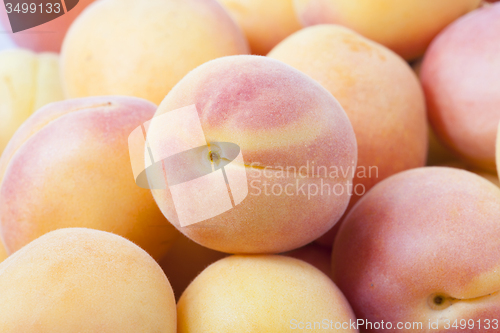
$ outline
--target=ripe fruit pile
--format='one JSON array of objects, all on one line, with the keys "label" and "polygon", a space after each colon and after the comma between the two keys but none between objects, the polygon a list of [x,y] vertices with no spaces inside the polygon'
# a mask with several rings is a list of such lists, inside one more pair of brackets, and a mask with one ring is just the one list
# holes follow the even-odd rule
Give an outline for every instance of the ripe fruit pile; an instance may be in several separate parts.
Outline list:
[{"label": "ripe fruit pile", "polygon": [[[500,155],[500,4],[472,0],[86,0],[70,12],[44,25],[11,36],[24,49],[0,51],[0,332],[53,333],[83,332],[88,333],[364,332],[500,332]],[[9,21],[2,5],[0,19],[7,29]],[[41,33],[45,29],[58,30],[55,35]]]}]

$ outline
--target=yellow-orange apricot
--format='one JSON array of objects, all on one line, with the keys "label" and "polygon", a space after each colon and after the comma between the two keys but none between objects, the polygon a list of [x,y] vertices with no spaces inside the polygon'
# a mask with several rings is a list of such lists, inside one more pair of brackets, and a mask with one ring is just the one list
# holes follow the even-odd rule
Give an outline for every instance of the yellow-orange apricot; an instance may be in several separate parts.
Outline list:
[{"label": "yellow-orange apricot", "polygon": [[107,333],[176,333],[176,306],[171,286],[156,261],[134,243],[114,234],[90,229],[68,228],[48,233],[27,245],[0,264],[0,328],[5,332],[45,333],[92,332]]},{"label": "yellow-orange apricot", "polygon": [[[178,333],[218,332],[233,333],[247,332],[274,333],[292,332],[296,330],[319,332],[326,330],[333,332],[354,333],[359,331],[345,324],[356,321],[349,304],[330,278],[314,267],[300,260],[283,256],[258,255],[256,256],[233,256],[219,260],[204,270],[186,289],[178,303]],[[342,329],[335,328],[335,324],[344,325]]]},{"label": "yellow-orange apricot", "polygon": [[144,98],[156,104],[160,103],[175,84],[191,70],[210,60],[224,56],[248,53],[248,44],[241,30],[223,7],[215,0],[101,0],[90,7],[73,23],[64,41],[61,54],[61,63],[63,82],[66,93],[70,98],[103,95],[124,95]]},{"label": "yellow-orange apricot", "polygon": [[[280,253],[300,247],[316,239],[332,227],[345,212],[352,190],[352,179],[357,157],[356,139],[351,124],[341,106],[326,89],[306,75],[279,61],[265,57],[241,55],[217,59],[198,67],[181,80],[162,102],[149,126],[148,139],[155,156],[169,156],[171,150],[182,151],[196,138],[202,138],[197,144],[211,146],[192,157],[195,162],[168,168],[176,180],[190,173],[196,174],[206,165],[211,166],[212,151],[219,155],[222,162],[231,161],[225,168],[233,200],[230,195],[221,170],[180,184],[174,182],[165,189],[152,189],[155,200],[168,220],[185,235],[201,245],[223,252],[234,253]],[[163,121],[183,112],[189,112],[191,105],[196,118],[182,126],[178,134],[173,134],[174,128],[170,128],[178,119]],[[231,151],[223,143],[231,143],[238,147],[242,158],[232,163]],[[188,223],[186,216],[194,216],[196,221]]]},{"label": "yellow-orange apricot", "polygon": [[136,185],[132,171],[128,145],[128,138],[131,132],[154,115],[156,106],[150,102],[138,98],[109,96],[68,100],[50,104],[40,109],[21,126],[12,139],[0,159],[0,231],[9,253],[13,253],[40,236],[55,229],[73,227],[86,227],[116,233],[136,243],[156,259],[161,259],[178,233],[164,217],[155,203],[150,191]]},{"label": "yellow-orange apricot", "polygon": [[302,28],[296,16],[293,6],[293,0],[253,0],[249,1],[245,0],[218,0],[227,9],[243,30],[248,40],[252,54],[266,55],[272,48],[289,35]]},{"label": "yellow-orange apricot", "polygon": [[[405,61],[388,49],[363,37],[354,31],[338,25],[320,25],[304,29],[287,38],[272,50],[268,56],[286,63],[315,79],[337,99],[347,113],[355,132],[358,146],[358,161],[354,181],[353,195],[347,211],[368,191],[378,182],[396,173],[409,169],[424,166],[427,152],[427,122],[424,95],[417,78]],[[318,241],[331,247],[336,232],[335,227]]]},{"label": "yellow-orange apricot", "polygon": [[422,55],[429,44],[438,33],[449,24],[462,15],[478,7],[481,0],[385,0],[294,0],[296,11],[303,25],[307,26],[326,23],[343,25],[356,31],[368,38],[384,45],[391,49],[406,59],[410,60]]},{"label": "yellow-orange apricot", "polygon": [[63,100],[64,96],[60,81],[59,72],[59,60],[57,55],[52,53],[46,53],[36,54],[30,51],[22,49],[13,49],[0,52],[0,154],[1,154],[11,137],[23,122],[34,112],[41,107],[52,102]]}]

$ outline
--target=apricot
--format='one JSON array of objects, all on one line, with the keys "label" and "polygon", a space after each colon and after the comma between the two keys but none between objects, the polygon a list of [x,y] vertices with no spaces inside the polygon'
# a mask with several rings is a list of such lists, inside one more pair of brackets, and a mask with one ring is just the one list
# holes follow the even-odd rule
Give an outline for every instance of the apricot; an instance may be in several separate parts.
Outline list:
[{"label": "apricot", "polygon": [[427,100],[429,119],[437,135],[443,143],[468,162],[486,170],[495,171],[495,145],[497,126],[500,120],[500,110],[498,106],[500,102],[500,59],[498,55],[500,51],[500,4],[494,4],[477,10],[456,21],[441,33],[433,42],[424,58],[421,71],[421,79]]},{"label": "apricot", "polygon": [[70,228],[51,232],[30,243],[0,264],[0,326],[4,332],[48,333],[89,332],[116,333],[129,332],[155,333],[159,332],[172,333],[176,332],[176,307],[172,289],[167,279],[158,265],[146,252],[131,242],[119,236],[106,232],[88,229]]},{"label": "apricot", "polygon": [[402,172],[379,183],[357,203],[346,218],[336,238],[332,255],[334,280],[352,306],[357,318],[372,322],[393,323],[393,328],[376,329],[364,326],[366,332],[395,332],[397,322],[423,323],[420,327],[412,325],[404,331],[413,332],[443,332],[457,321],[474,321],[476,326],[456,331],[483,332],[488,319],[491,324],[500,311],[500,228],[500,189],[485,179],[467,171],[450,168],[428,167]]},{"label": "apricot", "polygon": [[[324,87],[337,99],[347,113],[355,132],[358,146],[358,163],[354,180],[354,191],[347,211],[368,191],[378,182],[396,173],[409,169],[424,166],[427,152],[427,124],[424,95],[417,79],[408,64],[390,50],[365,38],[351,30],[338,25],[320,25],[304,29],[292,35],[273,49],[268,56],[286,63],[303,72],[320,83]],[[322,244],[331,246],[337,229],[334,229],[319,240]]]},{"label": "apricot", "polygon": [[294,0],[295,8],[300,21],[305,26],[320,24],[339,24],[352,29],[364,36],[389,48],[407,60],[414,59],[422,55],[434,37],[449,24],[461,16],[478,7],[482,0],[407,0],[403,1],[399,0]]},{"label": "apricot", "polygon": [[157,207],[149,190],[140,188],[135,183],[130,164],[128,137],[135,128],[154,116],[156,106],[148,101],[131,97],[95,97],[63,101],[50,104],[40,109],[21,126],[14,136],[0,159],[0,224],[1,234],[9,253],[13,253],[40,236],[52,230],[68,227],[86,227],[116,233],[138,244],[155,258],[159,259],[166,253],[177,233]]},{"label": "apricot", "polygon": [[217,332],[251,332],[274,333],[289,332],[300,328],[312,332],[320,332],[326,329],[333,332],[359,332],[345,325],[343,329],[335,328],[336,323],[348,323],[356,320],[349,305],[342,294],[331,280],[317,269],[300,260],[282,256],[262,255],[260,256],[233,256],[220,260],[206,268],[188,287],[178,303],[178,333]]},{"label": "apricot", "polygon": [[242,0],[217,0],[227,9],[243,30],[248,40],[252,54],[266,55],[272,48],[289,35],[301,29],[301,26],[295,14],[293,4],[293,0],[275,0],[271,1],[265,0],[254,0],[250,1]]},{"label": "apricot", "polygon": [[[68,29],[71,24],[84,9],[91,4],[95,0],[78,0],[76,6],[65,14],[53,20],[32,28],[9,35],[14,42],[20,47],[29,49],[38,52],[54,52],[59,53],[61,48],[62,43]],[[13,32],[12,31],[6,10],[4,6],[0,6],[0,28],[3,24],[4,29],[9,32]]]},{"label": "apricot", "polygon": [[[206,149],[193,153],[190,164],[163,164],[163,170],[171,175],[166,177],[167,189],[157,188],[152,190],[154,198],[167,219],[185,235],[199,244],[218,251],[232,253],[281,253],[303,246],[325,233],[339,220],[347,206],[352,188],[352,173],[356,166],[357,153],[356,140],[352,127],[343,109],[331,94],[308,76],[277,60],[258,56],[232,56],[211,61],[190,72],[167,96],[158,109],[149,127],[148,140],[157,162],[187,148],[207,145]],[[204,173],[203,168],[212,165],[218,170],[199,177],[189,177]],[[214,153],[219,157],[216,162],[211,159]],[[220,167],[226,168],[224,178]],[[235,150],[225,144],[235,145]]]},{"label": "apricot", "polygon": [[176,239],[171,248],[159,264],[167,276],[172,287],[177,301],[184,291],[193,280],[198,275],[208,266],[218,260],[227,256],[227,254],[209,249],[200,245],[182,235]]},{"label": "apricot", "polygon": [[156,104],[160,103],[175,84],[191,70],[210,60],[224,56],[248,53],[248,44],[241,30],[222,6],[215,0],[128,0],[104,0],[96,3],[82,14],[71,27],[63,43],[61,58],[62,76],[65,90],[70,98],[100,95],[124,95],[144,98]]},{"label": "apricot", "polygon": [[46,53],[36,54],[28,50],[16,49],[11,49],[0,52],[0,93],[0,154],[1,154],[11,137],[21,124],[35,111],[46,104],[57,101],[63,100],[64,98],[59,76],[59,60],[57,55],[52,53]]}]

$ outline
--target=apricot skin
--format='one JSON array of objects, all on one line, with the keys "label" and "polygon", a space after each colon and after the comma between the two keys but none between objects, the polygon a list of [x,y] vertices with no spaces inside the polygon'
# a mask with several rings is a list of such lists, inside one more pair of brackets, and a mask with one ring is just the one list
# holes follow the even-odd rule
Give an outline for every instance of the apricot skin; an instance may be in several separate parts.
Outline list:
[{"label": "apricot skin", "polygon": [[[378,182],[396,173],[413,168],[424,166],[427,152],[427,121],[424,96],[418,80],[407,63],[393,52],[381,45],[371,41],[351,30],[337,25],[320,25],[304,29],[292,35],[278,45],[267,56],[282,61],[301,71],[317,81],[337,99],[347,114],[355,132],[358,146],[358,160],[354,184],[354,192],[346,212],[368,191]],[[318,240],[323,245],[332,246],[338,225]]]},{"label": "apricot skin", "polygon": [[[248,194],[241,203],[219,215],[188,226],[181,225],[170,189],[153,189],[153,195],[160,208],[169,221],[185,235],[199,244],[218,251],[232,253],[281,253],[303,246],[320,236],[334,225],[345,211],[350,195],[346,184],[352,180],[352,170],[356,165],[357,150],[355,136],[350,123],[342,108],[330,93],[306,75],[279,61],[259,56],[234,56],[214,60],[199,67],[186,76],[168,95],[158,109],[155,118],[190,105],[196,105],[205,140],[209,142],[230,142],[239,146],[244,160],[242,164],[233,165],[231,170],[245,170],[248,189]],[[312,164],[327,168],[336,167],[349,172],[337,175],[312,173]],[[195,185],[186,185],[193,195],[185,205],[196,210],[198,189]],[[306,190],[310,184],[318,185],[318,195],[310,196]],[[319,192],[321,181],[332,189],[339,184],[336,190]],[[308,165],[309,169],[299,175],[298,170]],[[269,189],[272,185],[281,190],[272,193]],[[284,176],[279,169],[292,170]],[[218,205],[222,200],[212,201],[212,207]],[[266,195],[265,185],[270,184]],[[150,128],[156,123],[153,118]],[[186,128],[185,133],[192,132]]]},{"label": "apricot skin", "polygon": [[13,49],[0,52],[0,93],[0,112],[1,116],[0,127],[0,155],[8,142],[19,127],[31,114],[43,106],[52,102],[63,100],[64,96],[59,75],[59,59],[57,55],[53,53],[43,53],[37,54],[25,49]]},{"label": "apricot skin", "polygon": [[301,29],[301,26],[295,14],[292,0],[254,0],[250,1],[242,0],[218,0],[226,8],[243,30],[249,42],[252,54],[265,55],[277,44],[291,34]]},{"label": "apricot skin", "polygon": [[164,255],[178,233],[163,216],[154,201],[150,191],[137,186],[132,172],[128,146],[128,137],[133,130],[152,117],[156,109],[154,104],[138,98],[109,96],[69,100],[50,104],[39,110],[22,125],[10,142],[0,160],[0,218],[1,234],[9,253],[13,253],[36,238],[52,230],[67,227],[86,227],[116,233],[136,243],[158,260]]},{"label": "apricot skin", "polygon": [[386,46],[407,60],[412,60],[422,55],[431,41],[439,32],[456,19],[479,6],[481,0],[407,0],[403,1],[397,0],[294,0],[297,15],[304,26],[320,24],[340,24],[352,29],[368,38]]},{"label": "apricot skin", "polygon": [[[188,287],[178,303],[178,333],[193,333],[202,332],[207,333],[224,332],[229,333],[250,332],[273,333],[293,332],[294,318],[298,323],[315,322],[321,322],[325,319],[342,323],[356,320],[349,305],[340,291],[328,277],[312,266],[300,260],[282,256],[233,256],[219,260],[204,270]],[[354,333],[359,331],[350,328],[338,330],[328,328],[332,332]],[[317,328],[308,332],[320,332],[324,330]]]},{"label": "apricot skin", "polygon": [[497,128],[500,118],[500,96],[498,92],[500,88],[500,38],[498,32],[500,28],[500,4],[493,4],[477,10],[461,18],[449,26],[433,41],[423,60],[421,71],[421,80],[426,96],[430,123],[439,139],[463,159],[469,163],[486,170],[495,171],[495,143]]},{"label": "apricot skin", "polygon": [[[435,322],[440,319],[440,332],[444,332],[445,320],[466,319],[481,320],[497,318],[500,311],[500,240],[500,189],[489,181],[467,171],[449,168],[428,167],[406,171],[393,176],[378,184],[356,204],[344,221],[336,238],[332,255],[334,280],[346,296],[358,318],[376,322],[424,322],[423,330],[407,330],[411,332],[436,332],[428,328],[428,321]],[[439,307],[435,299],[436,295],[441,295],[444,299]],[[476,326],[470,332],[484,332],[484,328]],[[393,332],[394,330],[380,330],[376,332]]]},{"label": "apricot skin", "polygon": [[131,242],[119,236],[106,232],[88,229],[68,228],[51,232],[39,238],[12,255],[0,265],[0,326],[4,332],[47,333],[85,332],[92,333],[172,333],[176,332],[176,314],[175,301],[170,284],[158,265],[147,253]]},{"label": "apricot skin", "polygon": [[216,0],[103,0],[97,2],[87,10],[74,22],[64,40],[61,55],[61,69],[65,93],[71,98],[107,95],[124,95],[144,98],[158,105],[178,81],[196,67],[210,60],[224,56],[249,53],[248,44],[241,30],[224,9]]}]

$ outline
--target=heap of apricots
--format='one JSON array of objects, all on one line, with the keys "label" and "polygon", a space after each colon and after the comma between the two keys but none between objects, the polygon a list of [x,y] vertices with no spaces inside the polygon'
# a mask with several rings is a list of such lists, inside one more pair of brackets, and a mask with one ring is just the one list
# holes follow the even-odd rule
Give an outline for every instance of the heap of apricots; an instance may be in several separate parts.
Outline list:
[{"label": "heap of apricots", "polygon": [[[6,9],[0,5],[0,22],[17,47],[0,52],[0,333],[122,333],[437,332],[500,332],[500,78],[500,2],[470,0],[84,0],[65,15],[23,32],[12,33]],[[197,119],[187,117],[169,125],[164,119],[190,107]],[[147,187],[138,181],[133,158],[140,159]],[[133,152],[132,133],[138,129],[144,138]],[[185,214],[199,218],[186,224]],[[207,143],[181,155],[201,141]]]}]

